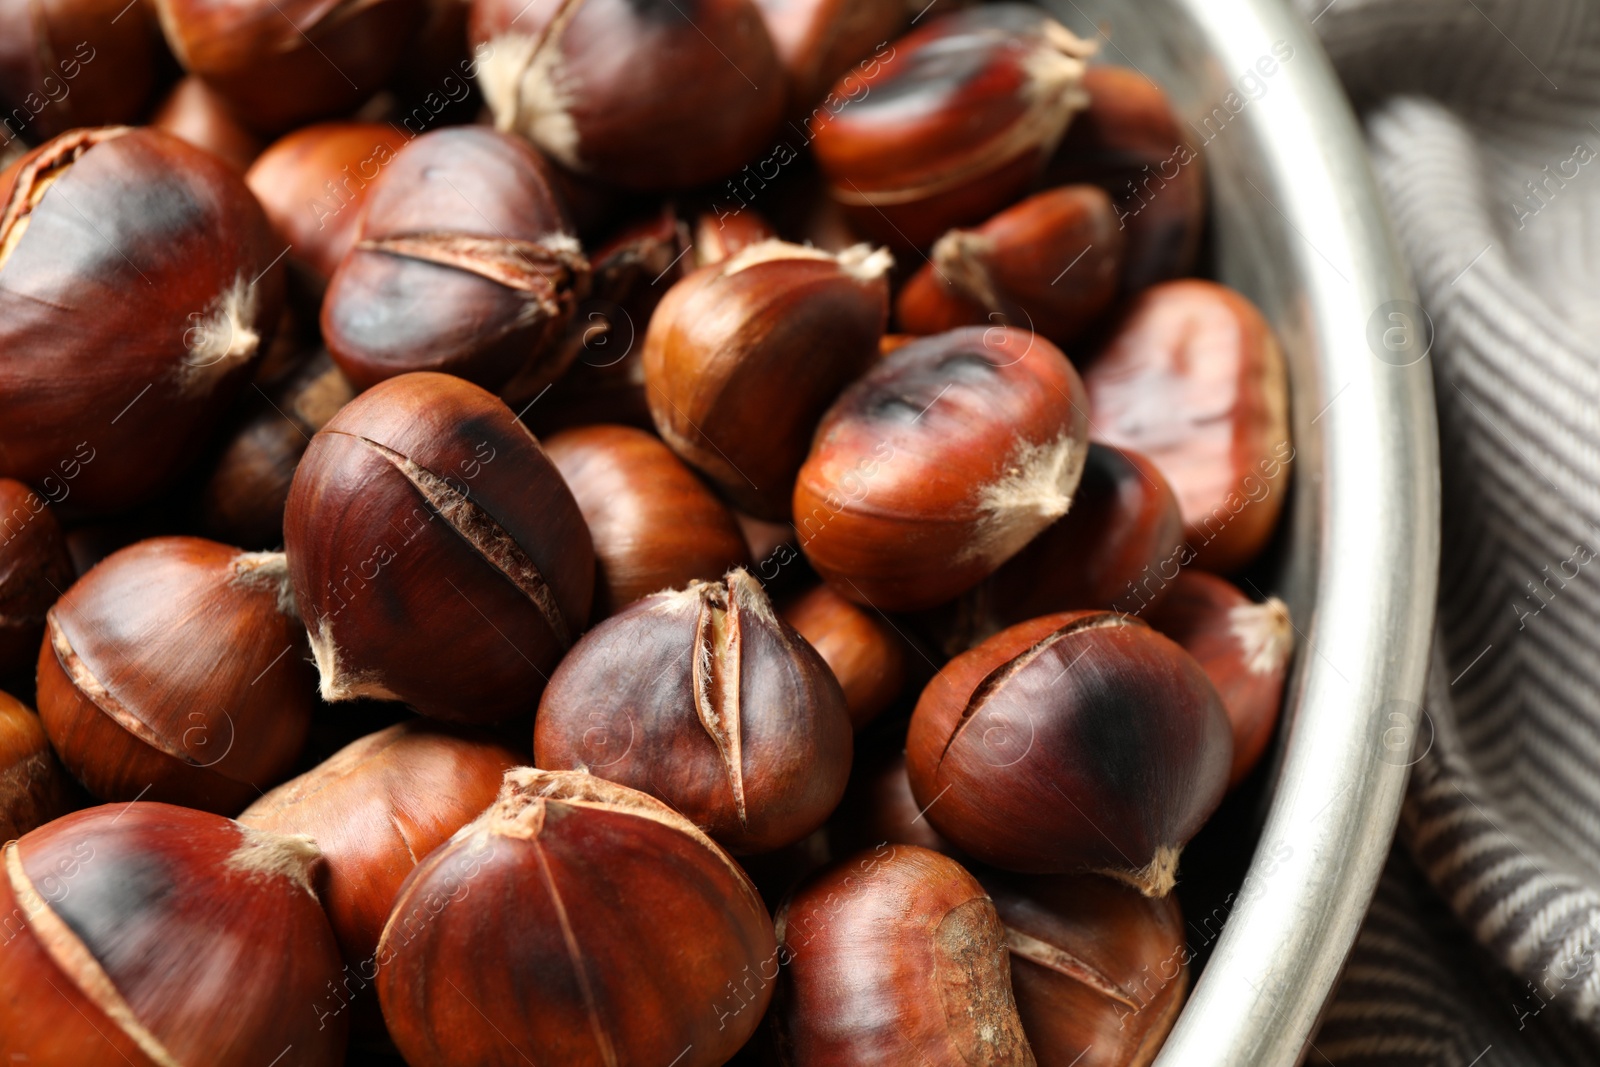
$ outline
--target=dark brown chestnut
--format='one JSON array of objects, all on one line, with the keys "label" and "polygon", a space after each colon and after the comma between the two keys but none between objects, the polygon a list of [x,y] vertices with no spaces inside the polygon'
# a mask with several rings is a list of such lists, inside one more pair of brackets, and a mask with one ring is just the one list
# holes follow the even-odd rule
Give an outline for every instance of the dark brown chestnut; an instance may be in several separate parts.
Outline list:
[{"label": "dark brown chestnut", "polygon": [[917,1063],[937,1067],[1032,1067],[1036,1062],[1019,1017],[1013,992],[1004,928],[984,888],[952,858],[910,845],[884,845],[844,860],[807,881],[779,909],[775,920],[783,978],[772,1008],[780,1060],[788,1067],[840,1064]]},{"label": "dark brown chestnut", "polygon": [[506,405],[479,387],[448,375],[416,373],[387,380],[347,404],[313,439],[296,472],[285,513],[284,531],[296,604],[309,633],[326,701],[368,697],[404,701],[426,715],[491,723],[533,710],[548,675],[590,615],[595,566],[591,541],[579,509],[559,472]]},{"label": "dark brown chestnut", "polygon": [[1066,186],[1035,195],[999,213],[974,230],[949,230],[934,244],[930,258],[907,283],[896,300],[896,319],[901,329],[914,334],[932,334],[964,326],[993,323],[1035,330],[1060,346],[1072,341],[1110,306],[1119,289],[1123,240],[1110,198],[1094,185]]},{"label": "dark brown chestnut", "polygon": [[699,271],[672,287],[654,313],[644,342],[643,365],[649,405],[658,431],[675,452],[700,471],[742,509],[766,519],[786,518],[797,470],[805,458],[815,424],[842,388],[872,364],[887,318],[889,253],[862,245],[836,255],[776,240],[747,247],[727,260]]},{"label": "dark brown chestnut", "polygon": [[[77,577],[59,521],[44,497],[19,482],[0,477],[0,681],[22,679],[35,660],[44,629],[45,612]],[[52,477],[44,486],[62,500],[70,493],[70,485]]]},{"label": "dark brown chestnut", "polygon": [[12,0],[0,5],[0,141],[0,147],[21,135],[36,144],[75,127],[132,122],[139,117],[155,88],[160,54],[160,33],[153,12],[142,2],[131,9],[116,0]]},{"label": "dark brown chestnut", "polygon": [[391,1035],[411,1067],[520,1062],[532,1052],[548,1062],[581,1067],[628,1064],[715,1067],[728,1061],[758,1027],[771,989],[756,990],[755,1002],[737,1013],[719,1009],[734,981],[772,965],[776,953],[771,921],[748,876],[709,838],[667,804],[584,772],[509,771],[501,795],[490,809],[425,858],[403,886],[380,943],[379,992]]},{"label": "dark brown chestnut", "polygon": [[785,100],[785,75],[763,21],[751,0],[473,0],[468,37],[474,47],[489,46],[477,78],[498,129],[520,133],[565,167],[626,189],[656,190],[697,186],[734,170],[765,148],[780,119]]},{"label": "dark brown chestnut", "polygon": [[51,607],[38,663],[38,704],[42,723],[62,761],[93,795],[105,800],[148,798],[230,815],[288,775],[305,741],[314,702],[314,681],[305,659],[305,642],[293,612],[283,554],[249,553],[198,538],[166,537],[139,542],[103,560]]},{"label": "dark brown chestnut", "polygon": [[1148,618],[1150,625],[1182,646],[1198,661],[1219,692],[1233,731],[1234,750],[1228,786],[1235,786],[1259,763],[1278,720],[1289,662],[1294,646],[1294,630],[1286,604],[1275,596],[1257,604],[1225,579],[1191,569],[1179,573],[1166,596],[1156,605]]},{"label": "dark brown chestnut", "polygon": [[747,566],[750,562],[740,529],[732,514],[657,437],[631,427],[600,425],[567,430],[545,440],[545,451],[570,487],[593,539],[598,568],[593,615],[596,622],[646,595],[685,586],[696,580],[714,580],[732,568]]},{"label": "dark brown chestnut", "polygon": [[[152,115],[148,125],[169,133],[224,160],[240,174],[247,172],[264,147],[264,142],[235,115],[230,104],[200,79],[190,75],[181,79],[171,90]],[[252,189],[260,199],[260,190]]]},{"label": "dark brown chestnut", "polygon": [[262,211],[239,176],[214,156],[161,131],[117,127],[72,131],[38,148],[0,176],[0,340],[6,359],[0,382],[0,473],[43,488],[46,479],[70,480],[72,509],[114,512],[144,500],[199,449],[199,442],[244,382],[278,320],[284,294],[279,251]]},{"label": "dark brown chestnut", "polygon": [[335,1067],[343,1063],[348,1032],[344,1019],[319,1020],[310,1008],[339,974],[338,947],[312,888],[312,870],[319,853],[310,838],[281,836],[251,829],[216,815],[153,802],[101,806],[63,817],[4,845],[0,913],[7,917],[0,943],[0,1053],[11,1063],[70,1064],[79,1067],[264,1064],[271,1058],[307,1067]]},{"label": "dark brown chestnut", "polygon": [[902,734],[888,739],[877,737],[859,748],[845,796],[826,828],[828,842],[838,856],[882,845],[913,845],[946,855],[962,863],[969,862],[964,853],[935,830],[913,796],[907,772]]},{"label": "dark brown chestnut", "polygon": [[989,4],[933,19],[893,43],[892,52],[869,73],[849,72],[834,89],[834,96],[854,99],[822,120],[811,121],[812,145],[833,197],[847,208],[852,223],[877,239],[905,249],[925,247],[950,228],[978,223],[1016,199],[1035,179],[1073,117],[1089,101],[1081,88],[1085,58],[1095,50],[1037,7],[1018,3]]},{"label": "dark brown chestnut", "polygon": [[1045,339],[1007,327],[973,327],[921,339],[880,357],[866,374],[843,393],[818,425],[811,451],[795,483],[793,511],[796,530],[808,561],[842,596],[889,612],[939,605],[977,584],[1068,510],[1086,459],[1088,422],[1082,383],[1062,352]]},{"label": "dark brown chestnut", "polygon": [[796,631],[776,615],[760,585],[740,568],[717,582],[695,582],[685,589],[646,597],[600,624],[578,643],[550,679],[535,720],[534,763],[551,770],[580,768],[663,799],[736,854],[768,851],[805,837],[825,821],[843,794],[851,761],[851,728],[842,691],[823,660]]},{"label": "dark brown chestnut", "polygon": [[589,266],[543,173],[544,164],[524,141],[480,127],[440,129],[419,137],[395,155],[367,195],[356,240],[330,280],[321,313],[323,335],[335,361],[359,389],[408,371],[442,371],[495,390],[532,365],[548,384],[560,374],[573,355],[559,343],[578,301],[588,292]]},{"label": "dark brown chestnut", "polygon": [[34,712],[9,694],[0,691],[0,842],[8,842],[72,810],[79,794],[52,751],[41,723]]},{"label": "dark brown chestnut", "polygon": [[1205,569],[1231,573],[1256,557],[1276,528],[1295,451],[1290,439],[1286,367],[1279,342],[1258,309],[1238,292],[1209,281],[1185,280],[1160,284],[1141,293],[1083,375],[1097,440],[1143,453],[1162,471],[1179,499],[1190,556]]},{"label": "dark brown chestnut", "polygon": [[895,702],[907,685],[910,673],[907,642],[889,622],[875,612],[862,608],[825,585],[817,585],[785,603],[779,614],[817,651],[835,675],[843,691],[853,728],[859,731]]},{"label": "dark brown chestnut", "polygon": [[1158,1053],[1183,1004],[1188,985],[1188,965],[1194,953],[1188,948],[1176,893],[1160,899],[1147,898],[1130,887],[1097,875],[1019,878],[986,873],[979,879],[991,896],[1005,930],[1014,993],[1023,1028],[1041,1067],[1148,1067]]},{"label": "dark brown chestnut", "polygon": [[[790,114],[819,118],[824,108],[831,114],[833,102],[825,99],[841,78],[847,78],[855,67],[861,76],[875,73],[878,63],[894,53],[889,41],[899,36],[916,9],[901,0],[756,0],[787,76]],[[837,106],[855,98],[849,90],[854,85],[847,81],[847,90]]]},{"label": "dark brown chestnut", "polygon": [[1216,691],[1200,666],[1183,648],[1134,619],[1114,613],[1085,611],[1048,616],[1011,627],[947,664],[926,688],[913,714],[906,749],[913,794],[936,829],[972,856],[1004,869],[1034,873],[1101,871],[1128,882],[1149,896],[1164,896],[1174,884],[1179,852],[1221,801],[1233,753],[1228,719]]}]

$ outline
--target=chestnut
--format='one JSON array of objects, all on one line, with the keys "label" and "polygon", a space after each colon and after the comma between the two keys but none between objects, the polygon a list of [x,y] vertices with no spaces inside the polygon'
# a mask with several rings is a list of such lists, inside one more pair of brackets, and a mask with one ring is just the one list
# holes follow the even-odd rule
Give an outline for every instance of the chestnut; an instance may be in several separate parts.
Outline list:
[{"label": "chestnut", "polygon": [[[832,110],[823,110],[830,90],[858,64],[862,74],[872,73],[890,47],[889,41],[899,35],[916,9],[902,0],[756,0],[787,76],[789,113],[821,122]],[[856,99],[848,91],[839,101]]]},{"label": "chestnut", "polygon": [[949,229],[982,221],[1026,192],[1087,97],[1081,89],[1085,60],[1095,49],[1034,5],[1000,2],[935,18],[893,43],[892,52],[868,73],[849,72],[832,92],[849,103],[811,123],[812,144],[832,196],[847,209],[851,222],[873,237],[905,249],[924,248]]},{"label": "chestnut", "polygon": [[392,158],[367,195],[354,244],[332,274],[321,311],[322,332],[334,360],[359,390],[406,371],[443,371],[495,390],[526,367],[537,366],[548,384],[566,368],[560,338],[588,284],[589,266],[543,173],[544,163],[526,142],[480,127],[438,129],[414,140]]},{"label": "chestnut", "polygon": [[927,686],[914,711],[906,744],[908,772],[915,798],[937,830],[978,860],[1009,870],[1032,873],[1104,872],[1127,882],[1149,896],[1163,896],[1173,887],[1179,853],[1222,799],[1232,757],[1231,731],[1219,696],[1199,664],[1183,649],[1136,619],[1110,612],[1081,611],[1047,616],[1011,627],[949,662]]},{"label": "chestnut", "polygon": [[775,918],[779,963],[786,965],[772,1010],[780,1061],[789,1067],[831,1064],[918,1063],[948,1067],[1030,1067],[1036,1062],[1025,1036],[1013,994],[1005,932],[991,900],[976,879],[951,858],[915,846],[886,844],[848,858],[808,880],[780,907]]},{"label": "chestnut", "polygon": [[[16,480],[0,478],[0,680],[19,680],[33,663],[43,634],[46,611],[75,579],[75,572],[60,523],[45,498]],[[48,483],[58,496],[71,490],[63,483],[53,479]]]},{"label": "chestnut", "polygon": [[76,127],[135,122],[155,89],[161,55],[160,32],[153,13],[143,2],[128,10],[125,0],[16,0],[0,5],[0,146],[21,135],[37,143]]},{"label": "chestnut", "polygon": [[320,292],[357,239],[359,216],[373,185],[409,139],[389,124],[361,122],[326,122],[303,127],[275,141],[261,152],[244,177],[278,234],[290,245],[287,261],[304,272],[312,289]]},{"label": "chestnut", "polygon": [[194,537],[163,537],[143,541],[115,553],[96,566],[50,609],[38,662],[38,706],[43,725],[63,763],[96,797],[110,801],[145,797],[229,815],[288,775],[305,741],[313,706],[314,682],[304,656],[304,638],[293,615],[283,554],[246,552]]},{"label": "chestnut", "polygon": [[1023,1027],[1040,1067],[1147,1067],[1156,1057],[1183,1004],[1188,985],[1188,963],[1192,959],[1176,894],[1157,899],[1146,898],[1130,887],[1097,875],[1022,878],[985,872],[979,879],[992,899],[1004,928],[1011,965],[1012,985]]},{"label": "chestnut", "polygon": [[906,686],[910,673],[905,639],[884,618],[853,603],[825,585],[815,586],[787,602],[779,613],[818,652],[841,684],[853,729],[859,731],[894,703]]},{"label": "chestnut", "polygon": [[674,451],[704,474],[740,508],[767,520],[786,518],[796,473],[804,460],[816,422],[842,388],[871,365],[888,316],[888,252],[861,245],[835,255],[777,240],[750,246],[723,262],[702,269],[672,287],[655,310],[644,341],[643,367],[649,405],[657,430]]},{"label": "chestnut", "polygon": [[[230,104],[199,78],[190,75],[181,79],[166,96],[150,119],[149,125],[174,135],[195,146],[206,150],[227,162],[240,174],[245,174],[264,147],[264,142],[235,115]],[[252,189],[260,199],[260,191]]]},{"label": "chestnut", "polygon": [[426,715],[490,723],[532,710],[551,670],[589,617],[595,572],[593,548],[584,520],[563,479],[534,439],[501,401],[477,386],[447,375],[414,373],[387,380],[357,397],[314,436],[295,474],[285,511],[284,534],[296,605],[310,635],[325,701],[368,697],[403,701]]},{"label": "chestnut", "polygon": [[844,792],[851,760],[851,728],[842,691],[823,660],[796,631],[775,614],[761,586],[742,569],[734,569],[720,582],[693,582],[685,589],[646,597],[598,625],[577,644],[552,676],[535,717],[534,764],[551,769],[583,769],[663,799],[736,854],[769,851],[807,836],[825,821]]},{"label": "chestnut", "polygon": [[0,691],[0,842],[8,842],[72,810],[78,794],[49,746],[44,730],[35,713],[11,695]]},{"label": "chestnut", "polygon": [[1097,440],[1143,453],[1161,470],[1176,493],[1184,519],[1188,556],[1204,568],[1224,573],[1238,570],[1257,555],[1275,530],[1295,451],[1290,440],[1286,367],[1279,343],[1258,309],[1242,295],[1214,282],[1190,279],[1153,286],[1136,298],[1084,375]]},{"label": "chestnut", "polygon": [[694,580],[714,580],[732,568],[747,566],[750,561],[740,529],[732,514],[659,439],[640,430],[622,426],[597,425],[567,430],[545,440],[545,451],[570,487],[593,539],[598,568],[593,614],[597,621],[646,595],[687,585]]},{"label": "chestnut", "polygon": [[829,843],[838,855],[873,848],[883,843],[911,845],[941,853],[963,863],[969,862],[962,852],[934,829],[912,794],[906,766],[902,732],[890,744],[881,739],[864,753],[859,751],[845,795],[826,829]]},{"label": "chestnut", "polygon": [[812,449],[795,482],[793,512],[800,543],[810,563],[842,596],[886,611],[923,609],[953,598],[984,579],[1069,508],[1085,462],[1088,426],[1083,386],[1061,350],[1042,338],[1009,327],[972,327],[918,340],[884,355],[836,400],[817,428]]},{"label": "chestnut", "polygon": [[1264,753],[1278,719],[1289,662],[1294,645],[1294,630],[1286,604],[1275,596],[1257,604],[1225,579],[1193,569],[1180,572],[1166,595],[1147,618],[1151,626],[1185,648],[1200,664],[1219,692],[1232,729],[1234,755],[1228,785],[1235,786],[1253,769]]},{"label": "chestnut", "polygon": [[776,954],[771,921],[753,885],[734,861],[680,813],[644,794],[581,772],[555,772],[521,768],[509,772],[492,808],[423,859],[401,890],[379,945],[378,991],[393,1040],[411,1067],[520,1062],[531,1052],[545,1062],[569,1065],[650,1064],[713,1067],[729,1060],[755,1031],[770,996],[770,987],[757,988],[745,1010],[723,1010],[733,983],[771,968]]},{"label": "chestnut", "polygon": [[265,134],[280,133],[311,120],[350,111],[384,85],[403,46],[423,20],[424,0],[152,0],[172,53],[189,73],[200,77],[228,101],[251,126]]},{"label": "chestnut", "polygon": [[358,1024],[365,1013],[377,1017],[376,995],[363,995],[375,978],[378,941],[400,885],[421,859],[495,802],[505,772],[527,760],[472,728],[413,718],[359,739],[309,771],[267,792],[237,817],[244,827],[281,834],[305,834],[316,841],[323,858],[314,878],[318,896],[328,914],[346,964],[338,995],[319,1007],[318,1016],[342,1014],[351,1001],[366,1008],[355,1011]]},{"label": "chestnut", "polygon": [[241,178],[219,159],[161,131],[115,127],[71,131],[36,149],[0,177],[0,264],[7,282],[0,289],[0,349],[6,357],[0,380],[0,474],[48,489],[47,481],[67,484],[73,510],[118,511],[146,499],[198,450],[201,439],[244,383],[278,320],[284,283],[270,226]]},{"label": "chestnut", "polygon": [[7,918],[0,949],[0,1054],[10,1062],[85,1066],[194,1064],[242,1067],[280,1056],[286,1064],[332,1067],[343,1063],[348,1031],[344,1019],[320,1020],[308,1009],[339,976],[338,947],[311,885],[318,849],[310,839],[259,832],[213,814],[158,803],[140,802],[97,807],[60,818],[4,846],[0,910]]},{"label": "chestnut", "polygon": [[934,244],[930,258],[907,283],[896,300],[896,319],[901,329],[914,334],[932,334],[964,326],[994,323],[1035,330],[1060,346],[1073,340],[1109,307],[1118,293],[1123,241],[1110,197],[1094,186],[1075,184],[1040,193],[1010,207],[974,230],[951,229]]},{"label": "chestnut", "polygon": [[612,185],[635,190],[659,190],[697,186],[729,174],[769,145],[785,104],[784,73],[760,13],[750,0],[472,0],[468,39],[476,49],[488,45],[478,70],[478,83],[500,130],[519,132],[565,167]]}]

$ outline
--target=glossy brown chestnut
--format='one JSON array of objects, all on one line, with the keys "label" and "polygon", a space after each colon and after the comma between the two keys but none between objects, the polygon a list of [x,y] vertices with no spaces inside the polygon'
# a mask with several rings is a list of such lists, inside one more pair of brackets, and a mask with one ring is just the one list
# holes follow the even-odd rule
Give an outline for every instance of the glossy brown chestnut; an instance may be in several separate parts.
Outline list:
[{"label": "glossy brown chestnut", "polygon": [[1163,472],[1178,498],[1192,555],[1203,568],[1226,573],[1237,569],[1256,556],[1276,528],[1295,451],[1290,439],[1286,369],[1280,344],[1257,308],[1239,293],[1210,281],[1185,280],[1155,286],[1140,295],[1084,375],[1096,437],[1105,443],[1143,453]]},{"label": "glossy brown chestnut", "polygon": [[349,111],[384,85],[405,42],[423,20],[423,0],[152,0],[171,51],[189,73],[200,77],[228,100],[247,123],[264,133],[279,133],[311,120]]},{"label": "glossy brown chestnut", "polygon": [[261,152],[246,174],[246,183],[256,195],[277,233],[291,246],[287,259],[306,272],[317,289],[325,285],[357,238],[361,210],[374,183],[409,140],[404,134],[385,123],[331,122],[306,126],[277,140]]},{"label": "glossy brown chestnut", "polygon": [[473,0],[468,35],[473,47],[490,49],[479,65],[478,82],[501,130],[519,132],[565,167],[618,187],[643,190],[686,188],[718,179],[767,148],[785,103],[784,73],[760,13],[750,0]]},{"label": "glossy brown chestnut", "polygon": [[199,78],[190,75],[181,79],[160,104],[148,123],[224,160],[242,175],[247,171],[265,146],[263,140],[235,115],[230,104]]},{"label": "glossy brown chestnut", "polygon": [[394,156],[368,194],[355,243],[332,275],[321,311],[322,332],[336,363],[359,389],[410,370],[452,373],[494,390],[530,366],[549,384],[564,370],[572,355],[559,342],[577,304],[587,291],[590,269],[542,172],[544,164],[525,142],[478,126],[437,130],[416,139]]},{"label": "glossy brown chestnut", "polygon": [[1089,104],[1073,121],[1045,175],[1050,184],[1089,182],[1104,188],[1115,200],[1118,225],[1127,235],[1123,264],[1123,291],[1128,294],[1193,271],[1205,218],[1204,159],[1162,89],[1140,72],[1113,65],[1089,67],[1081,83]]},{"label": "glossy brown chestnut", "polygon": [[477,386],[445,375],[417,373],[387,380],[348,403],[313,439],[296,472],[286,509],[284,531],[296,603],[310,636],[326,701],[368,697],[404,701],[427,715],[490,723],[532,710],[551,670],[589,617],[596,565],[589,533],[565,482],[534,439],[503,403]]},{"label": "glossy brown chestnut", "polygon": [[913,714],[907,741],[908,770],[914,795],[936,829],[977,859],[1010,870],[1037,873],[1105,872],[1132,884],[1149,896],[1164,896],[1174,884],[1179,852],[1221,801],[1232,756],[1229,723],[1217,693],[1199,665],[1182,648],[1136,620],[1110,612],[1083,611],[1048,616],[1011,627],[948,663],[926,688]]},{"label": "glossy brown chestnut", "polygon": [[818,652],[841,684],[853,728],[858,731],[893,704],[905,688],[909,677],[907,641],[882,617],[851,602],[826,585],[818,585],[788,601],[779,614]]},{"label": "glossy brown chestnut", "polygon": [[622,426],[596,425],[565,431],[545,440],[545,451],[572,491],[593,539],[598,568],[593,616],[596,621],[647,595],[684,586],[695,580],[714,580],[732,568],[750,565],[740,528],[732,514],[658,438],[641,430]]},{"label": "glossy brown chestnut", "polygon": [[1089,102],[1081,87],[1085,59],[1094,49],[1035,6],[1002,2],[935,18],[893,43],[892,52],[869,74],[850,71],[832,92],[849,104],[810,122],[814,150],[833,197],[848,209],[852,223],[874,237],[902,248],[924,248],[950,228],[978,223],[1016,199],[1033,182],[1075,113]]},{"label": "glossy brown chestnut", "polygon": [[882,845],[912,845],[944,854],[962,863],[969,862],[964,853],[934,829],[913,796],[907,772],[902,735],[887,742],[880,739],[863,753],[860,749],[846,793],[826,830],[829,843],[837,856]]},{"label": "glossy brown chestnut", "polygon": [[1035,195],[999,213],[974,230],[951,229],[934,244],[930,258],[907,283],[896,300],[896,319],[901,329],[913,334],[932,334],[968,325],[999,324],[1037,331],[1060,346],[1069,343],[1108,308],[1118,292],[1123,242],[1110,197],[1092,185],[1065,186]]},{"label": "glossy brown chestnut", "polygon": [[63,763],[97,797],[110,801],[143,797],[230,815],[288,775],[305,741],[314,699],[314,682],[305,658],[305,644],[290,603],[286,563],[281,553],[247,553],[196,537],[165,537],[140,542],[107,557],[51,607],[38,663],[38,703],[42,723]]},{"label": "glossy brown chestnut", "polygon": [[714,1067],[730,1059],[756,1029],[771,993],[767,987],[742,1012],[719,1009],[734,981],[773,965],[775,947],[770,919],[753,885],[731,858],[683,816],[649,796],[581,772],[552,772],[523,768],[508,773],[500,797],[489,810],[424,859],[402,889],[380,944],[379,994],[392,1037],[411,1067],[518,1062],[524,1048],[567,1067],[673,1063],[681,1067]]},{"label": "glossy brown chestnut", "polygon": [[[756,0],[788,79],[789,113],[817,120],[821,114],[835,110],[834,102],[825,99],[836,84],[856,69],[858,76],[875,74],[878,64],[894,53],[890,41],[898,36],[916,10],[900,0]],[[856,83],[846,81],[846,93],[841,97],[834,91],[840,108],[860,94],[850,94]]]},{"label": "glossy brown chestnut", "polygon": [[[33,663],[43,634],[45,612],[76,578],[60,524],[45,498],[20,482],[0,477],[0,680],[21,679]],[[59,498],[71,492],[68,484],[53,478],[45,485]]]},{"label": "glossy brown chestnut", "polygon": [[318,353],[285,379],[265,389],[225,444],[200,493],[201,523],[209,537],[251,548],[269,548],[281,545],[283,514],[294,472],[313,435],[356,395],[354,389],[324,351]]},{"label": "glossy brown chestnut", "polygon": [[1081,475],[1087,450],[1087,405],[1078,376],[1059,349],[1042,338],[1006,327],[973,328],[923,338],[878,358],[867,373],[843,393],[822,420],[794,490],[794,522],[807,559],[840,595],[885,611],[911,610],[940,604],[975,586],[1068,509]]},{"label": "glossy brown chestnut", "polygon": [[861,244],[837,256],[775,240],[748,247],[730,259],[699,271],[672,287],[655,311],[644,342],[643,365],[649,405],[658,431],[677,454],[703,473],[739,507],[761,518],[783,519],[787,514],[796,473],[805,458],[816,422],[842,388],[871,365],[888,316],[889,253]]},{"label": "glossy brown chestnut", "polygon": [[1036,1062],[1023,1031],[1013,993],[1004,929],[984,888],[952,858],[910,845],[886,845],[848,858],[804,883],[777,912],[778,962],[785,965],[773,1012],[780,1060],[788,1067],[834,1064],[916,1063],[934,1067],[1032,1067]]},{"label": "glossy brown chestnut", "polygon": [[1202,666],[1220,694],[1232,728],[1235,751],[1228,785],[1235,786],[1257,765],[1273,733],[1279,714],[1289,661],[1294,645],[1294,630],[1286,604],[1275,596],[1257,604],[1225,579],[1192,569],[1179,573],[1170,590],[1148,617],[1150,625],[1185,648]]},{"label": "glossy brown chestnut", "polygon": [[72,810],[78,793],[51,750],[43,728],[34,712],[9,694],[0,691],[0,842],[8,842]]},{"label": "glossy brown chestnut", "polygon": [[212,814],[157,803],[141,802],[98,807],[63,817],[4,846],[0,912],[8,917],[0,948],[0,1056],[10,1063],[71,1064],[75,1067],[156,1067],[181,1063],[247,1067],[288,1048],[283,1063],[333,1067],[344,1062],[347,1030],[344,1019],[319,1020],[309,1009],[339,977],[338,948],[312,888],[312,869],[319,853],[311,839],[264,833]]},{"label": "glossy brown chestnut", "polygon": [[719,582],[695,582],[685,589],[648,596],[601,623],[577,644],[551,678],[535,719],[534,763],[549,769],[581,768],[665,800],[734,853],[766,852],[800,839],[819,827],[838,803],[847,782],[851,758],[851,730],[842,690],[823,660],[796,631],[776,615],[760,585],[740,568]]},{"label": "glossy brown chestnut", "polygon": [[131,122],[138,118],[155,87],[160,51],[160,32],[152,11],[142,3],[131,10],[113,0],[10,0],[0,5],[0,146],[21,135],[36,143],[76,127]]},{"label": "glossy brown chestnut", "polygon": [[1188,985],[1189,950],[1176,894],[1153,900],[1118,882],[1097,875],[1021,878],[989,874],[980,877],[1003,923],[1011,964],[1012,984],[1025,1033],[1041,1067],[1147,1067],[1157,1055],[1183,1004]]},{"label": "glossy brown chestnut", "polygon": [[120,127],[72,131],[38,148],[0,176],[0,351],[6,352],[0,395],[0,473],[42,487],[47,478],[71,480],[71,509],[114,511],[141,501],[198,451],[201,438],[247,380],[252,362],[264,349],[283,305],[282,267],[273,262],[279,251],[263,213],[239,176],[217,158],[161,131]]}]

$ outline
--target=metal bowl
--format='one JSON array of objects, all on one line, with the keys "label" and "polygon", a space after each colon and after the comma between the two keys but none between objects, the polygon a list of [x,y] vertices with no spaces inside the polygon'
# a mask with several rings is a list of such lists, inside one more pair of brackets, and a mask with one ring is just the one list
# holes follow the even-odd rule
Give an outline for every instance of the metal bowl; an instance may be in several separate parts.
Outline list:
[{"label": "metal bowl", "polygon": [[1215,274],[1256,301],[1282,337],[1289,358],[1296,462],[1283,561],[1273,580],[1297,622],[1298,648],[1261,831],[1247,874],[1229,903],[1220,936],[1156,1067],[1285,1067],[1301,1061],[1357,933],[1392,840],[1419,721],[1437,584],[1439,526],[1437,441],[1427,349],[1432,335],[1386,224],[1355,117],[1308,23],[1280,0],[1045,0],[1067,26],[1099,43],[1103,60],[1139,69],[1169,92],[1209,167]]}]

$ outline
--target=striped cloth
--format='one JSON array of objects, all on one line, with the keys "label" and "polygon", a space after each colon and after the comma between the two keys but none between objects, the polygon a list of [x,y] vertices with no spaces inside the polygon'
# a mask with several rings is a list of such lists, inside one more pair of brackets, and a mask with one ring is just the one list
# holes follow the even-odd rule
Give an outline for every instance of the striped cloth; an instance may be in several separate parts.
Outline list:
[{"label": "striped cloth", "polygon": [[1600,5],[1571,0],[1295,0],[1320,33],[1364,119],[1377,177],[1436,332],[1432,360],[1442,438],[1444,535],[1439,621],[1427,712],[1396,847],[1343,980],[1306,1062],[1310,1064],[1488,1067],[1600,1064],[1600,430]]}]

